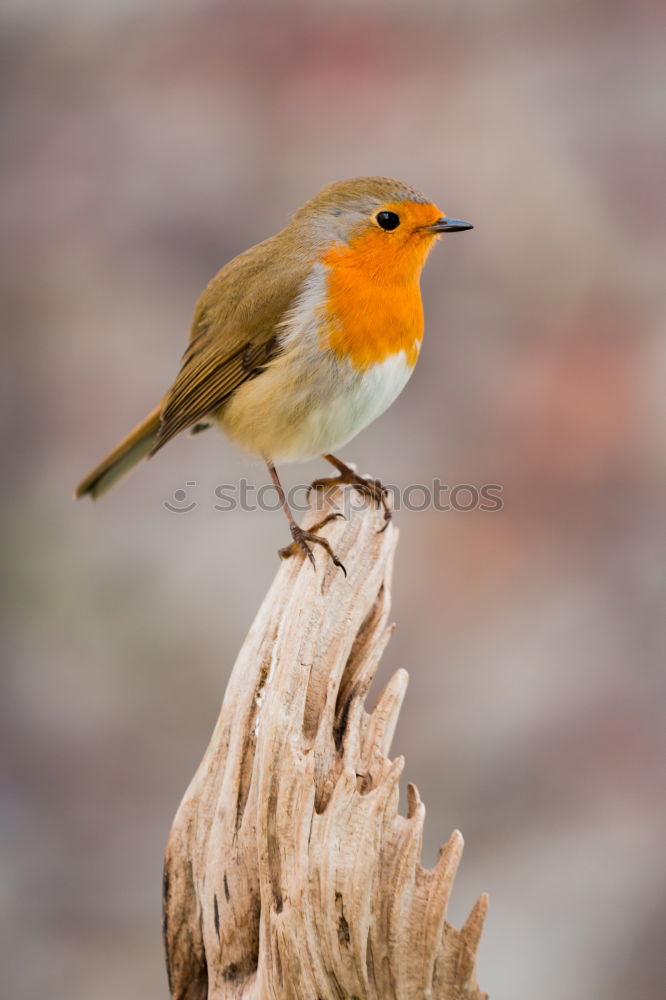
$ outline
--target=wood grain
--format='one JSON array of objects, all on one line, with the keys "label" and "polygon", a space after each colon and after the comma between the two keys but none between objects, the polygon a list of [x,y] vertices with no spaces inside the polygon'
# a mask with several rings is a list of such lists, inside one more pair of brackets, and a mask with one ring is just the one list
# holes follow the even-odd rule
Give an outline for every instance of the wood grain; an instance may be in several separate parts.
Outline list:
[{"label": "wood grain", "polygon": [[[413,784],[408,786],[407,816],[398,814],[398,785],[404,766],[403,758],[389,759],[390,744],[407,683],[407,672],[399,669],[369,712],[364,701],[389,637],[390,580],[398,533],[392,525],[382,534],[383,516],[370,505],[324,529],[348,571],[347,579],[317,550],[317,571],[299,556],[283,562],[237,658],[211,742],[180,806],[169,837],[165,858],[164,931],[171,994],[174,1000],[418,1000],[480,1000],[474,961],[488,901],[482,895],[460,932],[445,921],[447,903],[462,850],[462,836],[455,830],[432,870],[420,865],[425,809]],[[329,501],[340,506],[344,495],[337,490]]]}]

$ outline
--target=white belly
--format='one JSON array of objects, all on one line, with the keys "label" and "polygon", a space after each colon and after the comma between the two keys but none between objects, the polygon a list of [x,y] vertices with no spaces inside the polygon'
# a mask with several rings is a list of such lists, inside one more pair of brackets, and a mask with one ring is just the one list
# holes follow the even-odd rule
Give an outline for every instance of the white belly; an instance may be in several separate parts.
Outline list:
[{"label": "white belly", "polygon": [[275,462],[283,460],[300,461],[338,449],[385,411],[403,389],[412,371],[403,351],[363,371],[356,370],[321,344],[321,306],[326,294],[326,270],[318,263],[313,269],[293,307],[278,326],[282,330],[280,352],[261,375],[240,385],[216,417],[227,434],[250,452]]},{"label": "white belly", "polygon": [[299,449],[311,455],[335,450],[345,444],[384,412],[399,395],[409,378],[412,369],[407,365],[404,351],[360,373],[356,373],[349,381],[341,379],[342,385],[328,396],[317,399],[310,413],[303,421],[298,431]]},{"label": "white belly", "polygon": [[402,352],[361,372],[353,370],[347,362],[340,362],[332,353],[320,354],[305,367],[301,351],[298,358],[288,354],[278,358],[266,371],[240,387],[220,414],[219,421],[229,436],[251,452],[276,462],[305,460],[341,447],[386,410],[403,389],[412,371]]}]

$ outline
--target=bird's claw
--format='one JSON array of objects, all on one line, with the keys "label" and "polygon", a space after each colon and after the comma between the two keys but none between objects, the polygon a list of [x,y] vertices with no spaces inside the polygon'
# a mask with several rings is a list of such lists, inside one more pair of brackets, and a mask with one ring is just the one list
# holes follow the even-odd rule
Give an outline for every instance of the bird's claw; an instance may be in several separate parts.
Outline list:
[{"label": "bird's claw", "polygon": [[324,477],[316,479],[311,483],[307,494],[308,500],[312,491],[319,488],[334,487],[342,485],[350,485],[373,500],[377,507],[382,506],[384,513],[384,525],[377,532],[383,534],[392,518],[392,511],[388,501],[389,492],[379,480],[359,475],[350,467],[347,472],[341,472],[337,477]]},{"label": "bird's claw", "polygon": [[321,545],[326,551],[336,566],[347,576],[346,568],[336,555],[327,539],[316,534],[320,529],[330,522],[345,517],[341,512],[335,512],[328,515],[309,529],[305,529],[294,523],[291,525],[292,543],[278,550],[280,558],[285,559],[300,551],[307,556],[314,568],[316,564],[313,551],[308,543]]}]

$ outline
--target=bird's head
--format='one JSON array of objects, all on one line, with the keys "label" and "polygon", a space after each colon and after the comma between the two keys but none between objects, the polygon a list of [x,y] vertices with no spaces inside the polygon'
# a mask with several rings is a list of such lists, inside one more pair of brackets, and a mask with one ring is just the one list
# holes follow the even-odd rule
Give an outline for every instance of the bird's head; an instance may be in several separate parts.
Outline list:
[{"label": "bird's head", "polygon": [[343,255],[350,266],[362,267],[380,280],[401,277],[407,280],[417,279],[430,250],[440,235],[473,228],[470,223],[446,217],[439,207],[409,185],[389,178],[365,177],[333,183],[324,188],[312,199],[303,205],[294,216],[294,224],[323,261],[330,254]]}]

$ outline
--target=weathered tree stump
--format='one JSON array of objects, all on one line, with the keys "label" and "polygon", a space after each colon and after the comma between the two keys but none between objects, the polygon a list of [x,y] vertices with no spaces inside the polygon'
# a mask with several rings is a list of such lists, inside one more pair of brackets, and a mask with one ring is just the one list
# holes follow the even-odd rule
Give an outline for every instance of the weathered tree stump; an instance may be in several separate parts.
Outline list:
[{"label": "weathered tree stump", "polygon": [[317,549],[317,571],[299,555],[283,562],[237,658],[211,742],[180,806],[169,837],[165,861],[164,932],[171,994],[174,1000],[416,1000],[481,1000],[475,973],[475,956],[488,901],[482,895],[460,932],[445,921],[447,903],[462,849],[462,835],[454,831],[431,871],[420,866],[424,809],[415,786],[409,784],[407,816],[398,815],[398,784],[405,761],[387,756],[407,682],[407,672],[399,669],[368,714],[363,703],[389,637],[390,579],[398,533],[392,525],[382,534],[382,513],[369,506],[324,529],[347,568],[348,579]]}]

